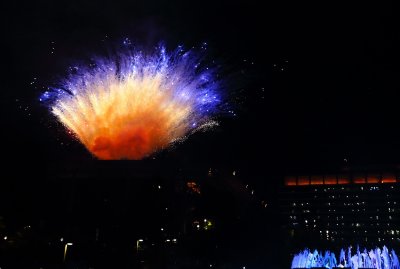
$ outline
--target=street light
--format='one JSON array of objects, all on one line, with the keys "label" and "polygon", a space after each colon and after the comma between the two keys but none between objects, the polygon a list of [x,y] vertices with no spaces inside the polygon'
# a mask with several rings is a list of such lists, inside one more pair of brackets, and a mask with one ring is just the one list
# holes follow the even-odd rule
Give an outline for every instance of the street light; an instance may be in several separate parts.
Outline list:
[{"label": "street light", "polygon": [[137,246],[136,244],[137,250],[137,254],[139,251],[139,243],[145,241],[142,239],[138,239],[137,242]]},{"label": "street light", "polygon": [[65,244],[64,253],[64,259],[63,259],[65,263],[66,257],[68,246],[72,246],[74,244],[72,243],[67,243]]}]

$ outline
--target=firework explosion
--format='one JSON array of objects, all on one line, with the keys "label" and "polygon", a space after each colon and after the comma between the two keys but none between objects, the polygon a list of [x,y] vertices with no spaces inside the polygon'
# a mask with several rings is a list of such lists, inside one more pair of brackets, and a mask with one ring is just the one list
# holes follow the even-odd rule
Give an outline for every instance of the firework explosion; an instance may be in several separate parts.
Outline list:
[{"label": "firework explosion", "polygon": [[160,47],[153,55],[146,55],[140,52],[132,52],[118,55],[113,59],[98,59],[87,67],[75,67],[75,73],[62,82],[60,87],[47,91],[41,96],[40,101],[45,102],[49,101],[50,110],[64,126],[97,158],[106,160],[125,159],[139,160],[163,149],[197,131],[216,124],[213,118],[222,102],[218,93],[220,86],[213,69],[202,67],[202,60],[192,51],[184,51],[181,47],[169,54],[164,47]]}]

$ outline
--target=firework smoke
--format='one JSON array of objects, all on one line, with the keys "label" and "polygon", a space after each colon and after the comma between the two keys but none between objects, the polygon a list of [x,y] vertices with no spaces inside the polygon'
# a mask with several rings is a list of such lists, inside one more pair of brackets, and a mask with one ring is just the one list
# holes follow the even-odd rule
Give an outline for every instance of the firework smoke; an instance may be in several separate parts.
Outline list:
[{"label": "firework smoke", "polygon": [[51,111],[64,126],[73,133],[80,142],[95,156],[100,159],[110,160],[117,159],[142,159],[183,139],[192,133],[216,123],[212,118],[216,113],[221,102],[218,92],[220,87],[218,82],[215,78],[214,70],[202,67],[201,59],[192,51],[185,51],[180,48],[168,54],[164,47],[159,47],[154,55],[146,55],[140,52],[132,52],[119,55],[112,59],[97,59],[88,67],[75,67],[75,73],[65,80],[60,87],[44,93],[40,99],[43,103],[49,101]]}]

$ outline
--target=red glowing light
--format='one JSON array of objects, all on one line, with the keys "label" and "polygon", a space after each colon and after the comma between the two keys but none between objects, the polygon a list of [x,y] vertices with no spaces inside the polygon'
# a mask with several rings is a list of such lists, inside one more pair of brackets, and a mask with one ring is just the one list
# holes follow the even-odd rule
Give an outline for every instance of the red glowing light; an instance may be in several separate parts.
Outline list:
[{"label": "red glowing light", "polygon": [[367,183],[378,183],[380,182],[379,175],[371,174],[367,176]]},{"label": "red glowing light", "polygon": [[298,179],[298,185],[310,185],[310,178],[307,176],[299,176]]},{"label": "red glowing light", "polygon": [[358,184],[364,184],[366,183],[366,179],[365,176],[361,175],[355,175],[353,178],[353,183]]},{"label": "red glowing light", "polygon": [[338,175],[338,184],[349,184],[350,182],[350,181],[347,175]]},{"label": "red glowing light", "polygon": [[333,185],[356,184],[368,184],[389,183],[393,183],[400,182],[396,177],[396,175],[392,173],[386,173],[382,175],[382,177],[378,174],[359,174],[351,175],[347,174],[331,175],[321,176],[317,175],[309,176],[300,176],[296,178],[295,176],[289,176],[285,177],[285,186],[299,186],[322,185]]},{"label": "red glowing light", "polygon": [[337,184],[337,177],[333,175],[329,175],[325,177],[324,182],[327,185]]},{"label": "red glowing light", "polygon": [[382,177],[382,183],[396,183],[396,178],[394,174],[393,174],[387,173],[389,174],[383,174]]},{"label": "red glowing light", "polygon": [[321,176],[312,176],[311,179],[311,185],[322,185],[324,184],[323,177]]},{"label": "red glowing light", "polygon": [[288,186],[293,186],[297,185],[296,178],[297,177],[286,177],[285,180],[285,185]]}]

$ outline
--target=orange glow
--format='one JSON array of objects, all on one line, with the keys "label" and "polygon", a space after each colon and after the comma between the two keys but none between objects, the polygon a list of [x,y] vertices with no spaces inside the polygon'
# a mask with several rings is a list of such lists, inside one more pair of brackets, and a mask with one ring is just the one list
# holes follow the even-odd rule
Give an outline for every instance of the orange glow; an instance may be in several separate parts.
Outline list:
[{"label": "orange glow", "polygon": [[353,178],[353,183],[358,184],[364,184],[366,183],[366,179],[365,176],[359,175],[355,175]]},{"label": "orange glow", "polygon": [[373,174],[371,174],[367,176],[367,183],[378,183],[380,182],[379,175]]},{"label": "orange glow", "polygon": [[[397,180],[396,175],[392,173],[387,173],[382,175],[382,180],[379,174],[370,174],[366,175],[360,174],[356,174],[352,176],[348,174],[334,175],[321,176],[317,175],[309,176],[301,176],[297,177],[297,181],[295,176],[289,176],[285,177],[285,186],[299,186],[322,185],[333,185],[356,184],[366,184],[389,183],[393,183],[400,182],[400,180]],[[349,179],[352,178],[352,180]]]},{"label": "orange glow", "polygon": [[389,174],[383,174],[382,179],[382,183],[396,183],[396,178],[394,174],[393,174],[387,173]]},{"label": "orange glow", "polygon": [[298,185],[310,185],[310,181],[308,176],[302,176],[298,177]]},{"label": "orange glow", "polygon": [[349,184],[350,182],[350,180],[349,180],[348,176],[344,175],[338,175],[338,184]]},{"label": "orange glow", "polygon": [[325,177],[324,183],[328,185],[335,184],[337,184],[337,180],[336,176],[332,175],[329,175]]},{"label": "orange glow", "polygon": [[321,176],[312,176],[311,179],[311,185],[323,185],[324,183],[323,181],[323,177]]},{"label": "orange glow", "polygon": [[293,186],[297,185],[296,178],[297,177],[286,177],[285,180],[285,185],[288,186]]},{"label": "orange glow", "polygon": [[193,192],[199,194],[201,194],[201,191],[199,185],[198,185],[194,182],[187,182],[187,187]]}]

